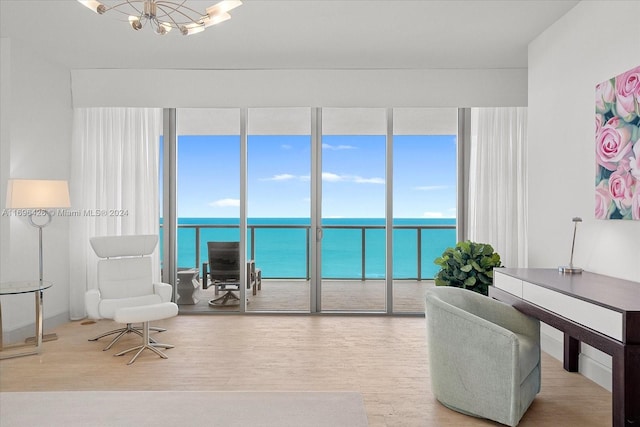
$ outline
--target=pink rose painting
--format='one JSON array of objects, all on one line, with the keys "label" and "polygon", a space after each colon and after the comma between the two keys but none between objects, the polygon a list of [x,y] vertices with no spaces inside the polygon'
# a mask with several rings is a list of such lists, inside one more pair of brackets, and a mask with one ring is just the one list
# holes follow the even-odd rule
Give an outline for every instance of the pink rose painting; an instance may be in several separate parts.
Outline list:
[{"label": "pink rose painting", "polygon": [[595,216],[599,219],[617,219],[640,220],[640,65],[630,70],[597,85],[595,98],[596,116],[595,136],[596,144],[596,173]]}]

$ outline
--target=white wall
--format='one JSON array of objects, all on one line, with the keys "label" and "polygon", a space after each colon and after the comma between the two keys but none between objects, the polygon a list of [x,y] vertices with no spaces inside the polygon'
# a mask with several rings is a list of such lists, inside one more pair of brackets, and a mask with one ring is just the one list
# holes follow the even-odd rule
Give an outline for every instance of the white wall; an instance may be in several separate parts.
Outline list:
[{"label": "white wall", "polygon": [[[2,39],[0,46],[2,111],[0,115],[1,139],[1,205],[4,210],[7,178],[69,179],[72,110],[69,71],[63,67],[44,61],[14,40]],[[68,218],[55,217],[52,223],[43,230],[44,264],[44,279],[54,282],[54,286],[44,293],[44,318],[68,320],[69,294]],[[9,216],[5,214],[0,217],[0,228],[2,235],[0,281],[38,279],[38,230],[29,225],[24,217]],[[34,324],[34,294],[2,296],[3,330],[15,332],[18,328]],[[4,340],[12,342],[12,335],[7,335]]]},{"label": "white wall", "polygon": [[[5,38],[0,38],[0,145],[0,199],[3,209],[6,196],[6,184],[9,178],[10,160],[10,122],[9,111],[11,86],[10,83],[10,63],[11,47],[9,39]],[[10,239],[6,238],[9,234],[9,221],[0,215],[0,280],[4,279],[4,272],[8,271],[9,263],[9,257],[3,254],[9,254],[10,248]]]},{"label": "white wall", "polygon": [[73,103],[75,107],[329,107],[457,107],[525,106],[527,102],[527,69],[493,69],[373,70],[143,70],[102,69],[98,70],[72,70]]},{"label": "white wall", "polygon": [[[598,220],[594,218],[595,194],[595,85],[640,64],[640,35],[638,24],[640,13],[640,1],[583,1],[532,42],[529,47],[529,131],[528,135],[529,177],[529,266],[552,268],[568,264],[573,230],[572,217],[579,216],[584,220],[578,227],[574,264],[588,271],[640,282],[640,221]],[[584,346],[580,369],[605,387],[610,387],[610,374],[599,369],[603,365],[610,367],[610,358]],[[559,342],[562,336],[545,328],[550,337]]]}]

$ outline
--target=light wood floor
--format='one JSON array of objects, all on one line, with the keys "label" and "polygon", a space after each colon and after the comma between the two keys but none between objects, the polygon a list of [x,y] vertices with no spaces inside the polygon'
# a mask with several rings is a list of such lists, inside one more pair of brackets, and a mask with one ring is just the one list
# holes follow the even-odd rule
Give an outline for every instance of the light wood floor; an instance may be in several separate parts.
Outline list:
[{"label": "light wood floor", "polygon": [[[211,316],[181,315],[155,324],[168,327],[169,331],[152,334],[159,341],[177,345],[167,351],[169,359],[163,360],[147,351],[132,366],[127,366],[128,357],[112,357],[115,352],[137,344],[138,336],[129,336],[109,351],[103,352],[106,341],[90,342],[86,339],[116,326],[111,320],[96,323],[71,322],[55,329],[60,339],[46,343],[42,355],[0,361],[0,391],[98,390],[163,390],[354,391],[362,393],[370,426],[493,426],[498,424],[461,415],[446,408],[436,401],[430,391],[425,319],[417,317],[358,316],[249,315]],[[579,374],[565,372],[559,361],[543,354],[542,390],[520,423],[521,427],[534,426],[608,426],[611,422],[611,394]],[[189,408],[176,408],[188,417]]]}]

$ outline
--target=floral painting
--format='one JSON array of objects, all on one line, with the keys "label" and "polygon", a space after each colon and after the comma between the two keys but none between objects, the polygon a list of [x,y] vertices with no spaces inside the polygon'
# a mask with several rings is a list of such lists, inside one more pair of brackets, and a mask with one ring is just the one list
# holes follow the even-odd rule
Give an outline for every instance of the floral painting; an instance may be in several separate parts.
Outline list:
[{"label": "floral painting", "polygon": [[640,220],[640,65],[628,71],[601,83],[596,86],[596,189],[595,217],[599,219],[617,219]]}]

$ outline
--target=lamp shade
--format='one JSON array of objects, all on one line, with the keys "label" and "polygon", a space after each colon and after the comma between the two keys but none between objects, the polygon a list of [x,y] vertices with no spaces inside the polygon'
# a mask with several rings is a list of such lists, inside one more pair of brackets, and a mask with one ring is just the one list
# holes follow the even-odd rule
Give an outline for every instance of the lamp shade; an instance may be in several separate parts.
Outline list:
[{"label": "lamp shade", "polygon": [[66,208],[71,207],[67,180],[38,180],[16,179],[9,179],[7,189],[6,208],[21,209],[31,209]]}]

